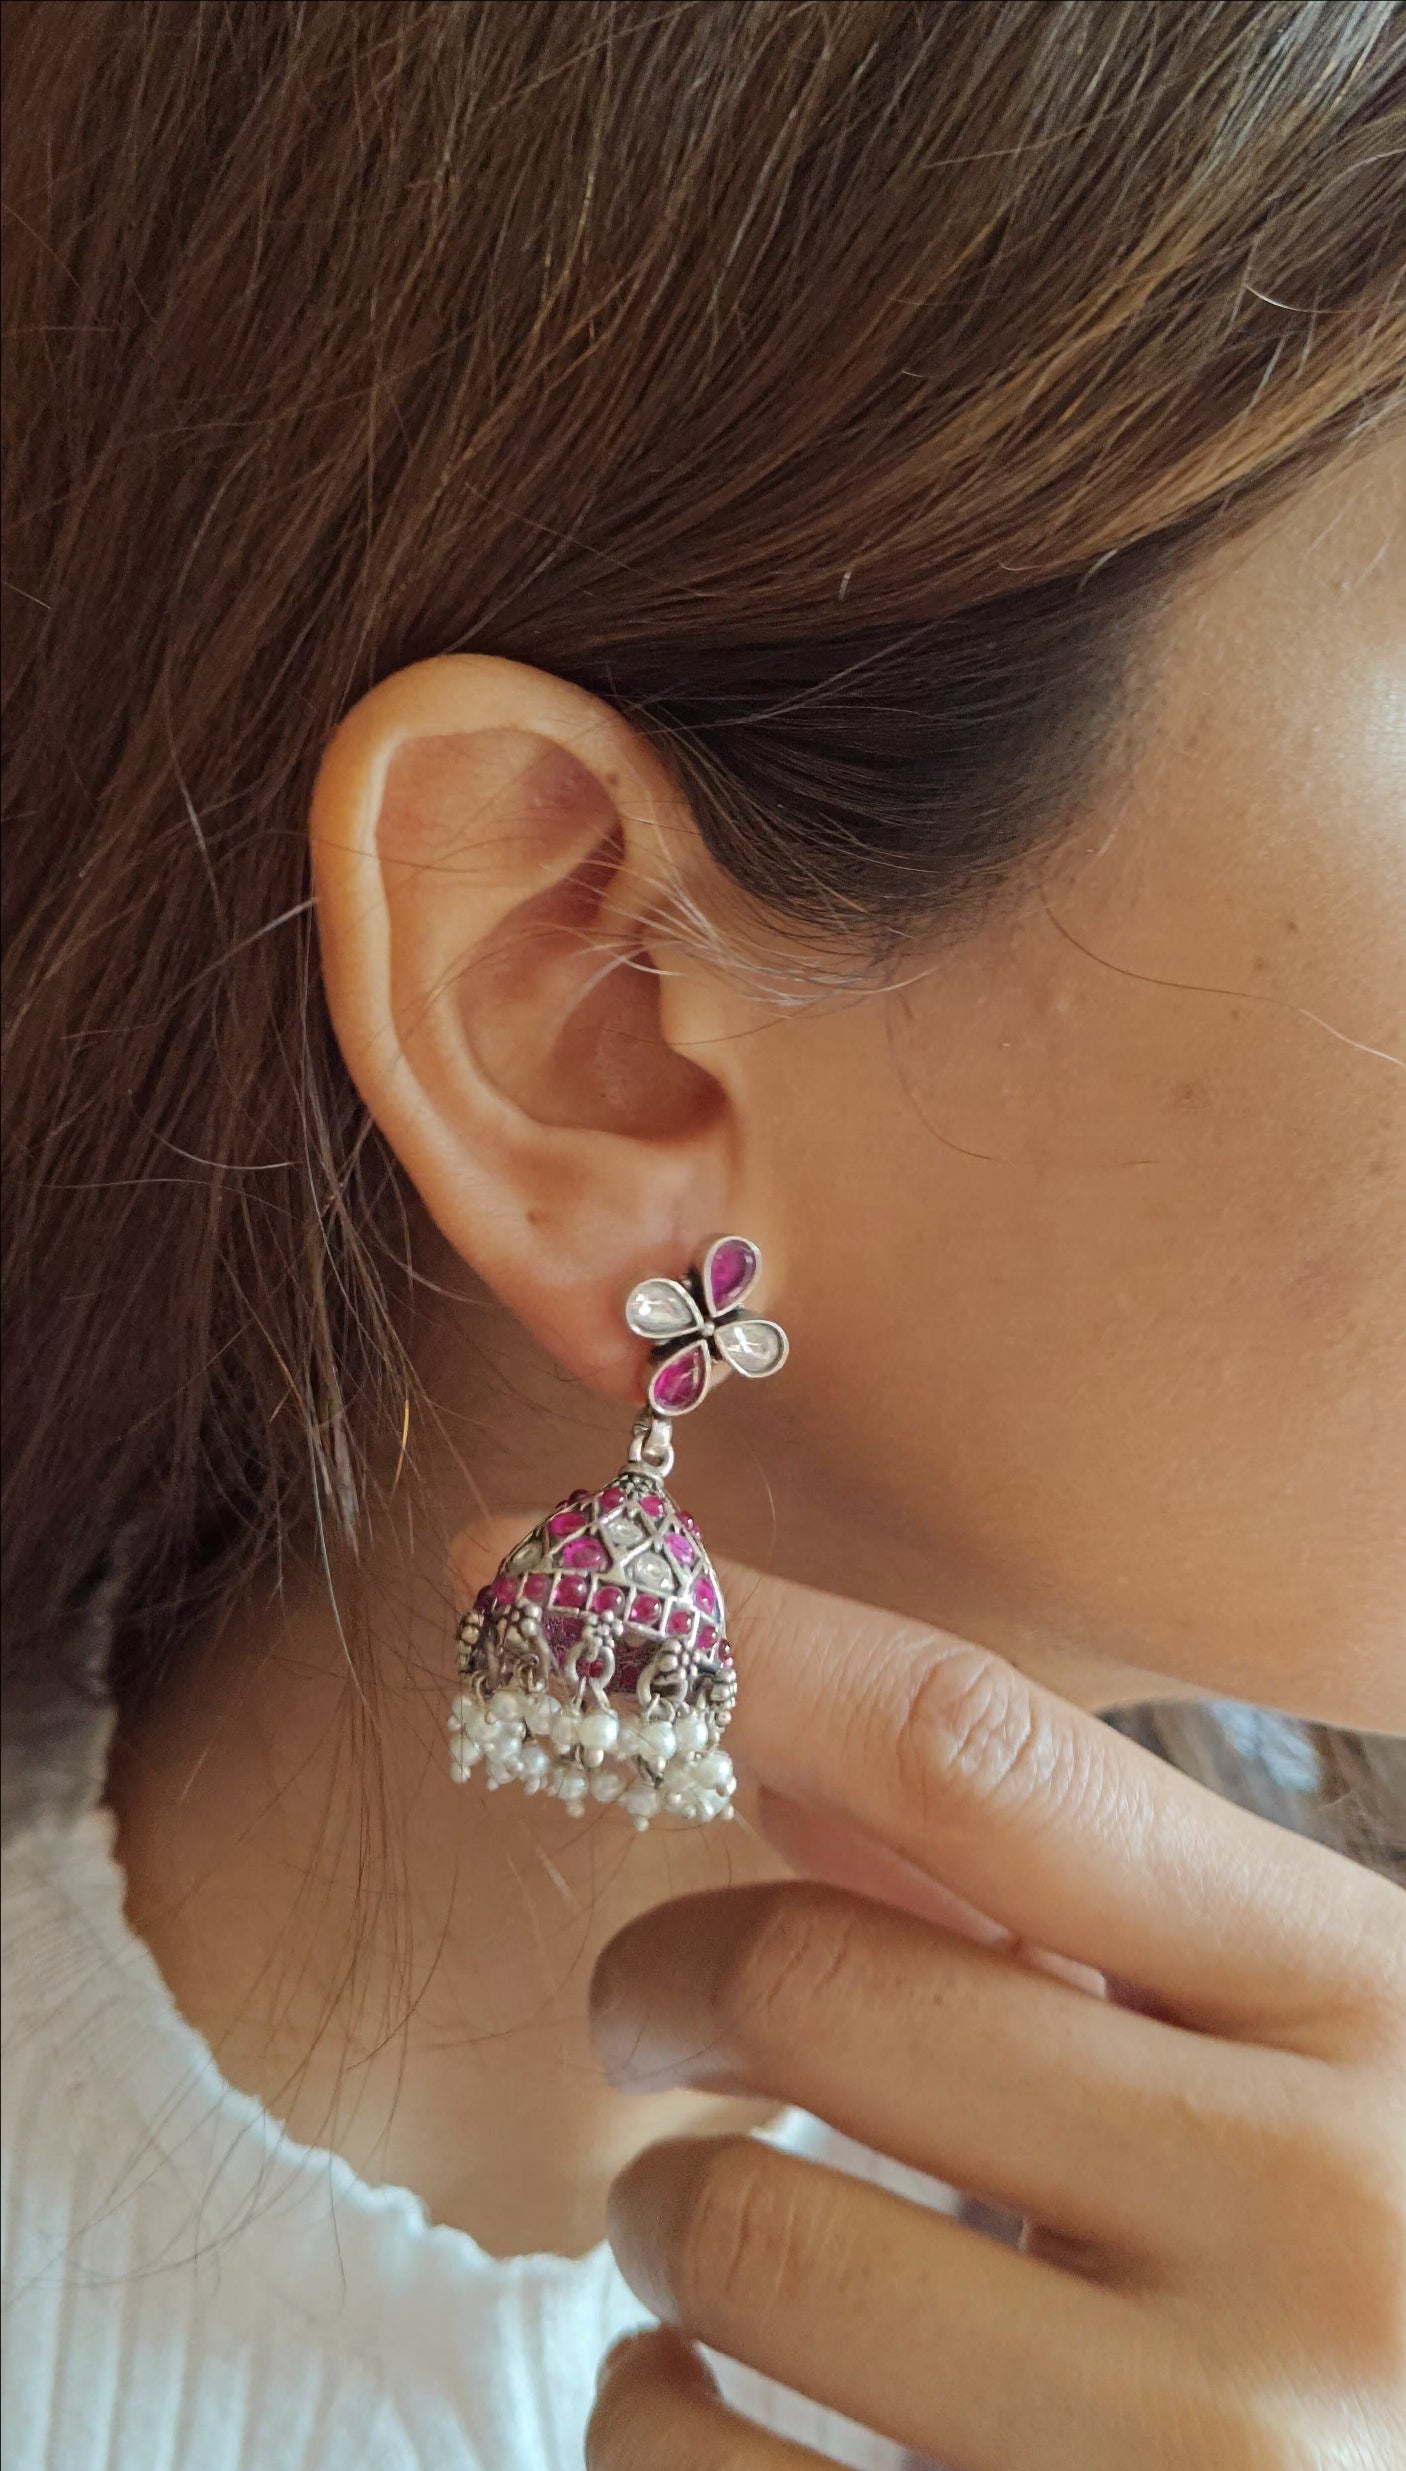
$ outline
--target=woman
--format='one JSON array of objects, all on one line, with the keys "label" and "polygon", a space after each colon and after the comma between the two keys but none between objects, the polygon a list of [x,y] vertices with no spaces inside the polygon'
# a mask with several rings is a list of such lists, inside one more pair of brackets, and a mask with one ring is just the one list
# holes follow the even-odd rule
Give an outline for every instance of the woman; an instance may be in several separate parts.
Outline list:
[{"label": "woman", "polygon": [[[1403,1076],[1402,21],[1390,6],[583,0],[159,3],[10,13],[11,409],[7,2071],[8,2459],[48,2467],[480,2465],[504,2471],[939,2461],[968,2471],[1400,2463],[1406,2456],[1406,1940],[1398,1885],[1406,1695],[1406,1080]],[[776,1381],[733,1381],[676,1432],[680,1488],[732,1596],[740,1824],[630,1828],[594,1792],[579,1732],[535,1799],[450,1777],[482,1751],[485,1612],[454,1624],[548,1502],[611,1478],[652,1359],[620,1309],[637,1281],[683,1276],[718,1229],[743,1230],[792,1350]],[[1140,1730],[1258,1803],[1237,1809],[1127,1737]]]}]

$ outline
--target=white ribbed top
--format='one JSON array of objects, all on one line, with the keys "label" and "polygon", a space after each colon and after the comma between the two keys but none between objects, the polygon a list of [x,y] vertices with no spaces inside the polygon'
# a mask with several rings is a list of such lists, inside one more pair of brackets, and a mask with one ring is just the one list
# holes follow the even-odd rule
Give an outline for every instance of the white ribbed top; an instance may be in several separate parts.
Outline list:
[{"label": "white ribbed top", "polygon": [[[110,1815],[95,1811],[69,1831],[31,1834],[3,1857],[4,2471],[513,2471],[580,2471],[584,2424],[601,2352],[642,2315],[603,2245],[577,2261],[542,2254],[496,2261],[464,2233],[435,2226],[408,2191],[370,2186],[335,2155],[295,2144],[262,2107],[224,2082],[207,2045],[181,2018],[147,1949],[127,1927]],[[894,2448],[723,2362],[724,2387],[750,2414],[860,2471],[890,2471]],[[949,2194],[793,2113],[768,2136],[944,2207]]]}]

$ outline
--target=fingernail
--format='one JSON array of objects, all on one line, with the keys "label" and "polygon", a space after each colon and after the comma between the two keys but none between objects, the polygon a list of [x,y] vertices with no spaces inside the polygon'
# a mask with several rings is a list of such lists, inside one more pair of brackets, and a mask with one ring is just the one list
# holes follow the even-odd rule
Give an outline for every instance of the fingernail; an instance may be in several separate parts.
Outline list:
[{"label": "fingernail", "polygon": [[639,2342],[653,2330],[649,2325],[642,2323],[631,2328],[611,2344],[602,2357],[597,2371],[595,2391],[598,2395],[618,2366],[623,2366]]},{"label": "fingernail", "polygon": [[713,1987],[730,1939],[731,1914],[719,1914],[717,1898],[699,1899],[698,1929],[693,1930],[688,1898],[671,1907],[667,1937],[651,1914],[619,1933],[598,1959],[590,1990],[590,2023],[596,2050],[609,2081],[621,2091],[656,2092],[683,2085],[721,2090],[738,2089],[718,2037]]},{"label": "fingernail", "polygon": [[618,2265],[634,2296],[662,2322],[670,2323],[673,2311],[671,2265],[693,2202],[699,2162],[698,2139],[671,2139],[647,2149],[619,2175],[610,2188],[607,2211],[608,2237]]},{"label": "fingernail", "polygon": [[639,1942],[636,1931],[630,1927],[609,1944],[597,1963],[590,1989],[590,2020],[593,2039],[607,2079],[620,2090],[659,2091],[681,2081],[677,2070],[689,2040],[688,2022],[677,2015],[677,1987],[670,1967],[666,1972]]},{"label": "fingernail", "polygon": [[642,2082],[667,2083],[668,2079],[653,2076],[656,2057],[653,2020],[646,2000],[642,2002],[630,1934],[628,1930],[609,1943],[597,1961],[589,1987],[589,2015],[592,2038],[606,2077],[617,2088],[628,2090],[640,2087]]},{"label": "fingernail", "polygon": [[642,2322],[617,2339],[604,2354],[597,2372],[595,2390],[598,2399],[615,2373],[637,2366],[647,2378],[651,2373],[710,2397],[718,2395],[717,2379],[696,2349],[675,2328]]}]

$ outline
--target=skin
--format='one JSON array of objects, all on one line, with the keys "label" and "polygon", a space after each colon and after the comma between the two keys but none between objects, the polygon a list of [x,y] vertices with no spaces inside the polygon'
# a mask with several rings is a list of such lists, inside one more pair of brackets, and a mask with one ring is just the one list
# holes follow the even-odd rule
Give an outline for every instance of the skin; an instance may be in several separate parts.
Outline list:
[{"label": "skin", "polygon": [[[586,2244],[605,2212],[626,2275],[669,2327],[609,2364],[590,2440],[594,2471],[809,2460],[730,2418],[686,2340],[712,2343],[944,2462],[977,2470],[1086,2466],[1392,2463],[1406,2442],[1406,1936],[1399,1892],[1177,1780],[1082,1713],[1134,1697],[1209,1689],[1364,1727],[1406,1730],[1406,971],[1406,455],[1383,439],[1186,579],[1153,636],[1110,770],[1054,857],[979,929],[908,954],[890,980],[778,1001],[795,949],[766,926],[686,936],[673,888],[730,920],[671,781],[619,715],[542,672],[480,656],[430,661],[377,687],[328,748],[311,823],[327,994],[348,1066],[419,1196],[425,1304],[412,1342],[433,1403],[410,1437],[414,1474],[329,1607],[314,1580],[276,1616],[253,1602],[189,1668],[117,1774],[132,1915],[230,2075],[377,2177],[401,2178],[497,2248]],[[793,1357],[776,1383],[728,1386],[680,1436],[682,1498],[726,1552],[742,1695],[732,1734],[754,1826],[646,1840],[445,1782],[439,1730],[452,1667],[449,1612],[553,1495],[617,1465],[641,1364],[618,1311],[635,1277],[681,1268],[722,1227],[758,1238]],[[1020,2255],[731,2134],[784,2100],[1028,2217]],[[351,1821],[345,1636],[367,1665],[396,1895],[373,1912],[353,1997],[343,1955],[367,1898]]]}]

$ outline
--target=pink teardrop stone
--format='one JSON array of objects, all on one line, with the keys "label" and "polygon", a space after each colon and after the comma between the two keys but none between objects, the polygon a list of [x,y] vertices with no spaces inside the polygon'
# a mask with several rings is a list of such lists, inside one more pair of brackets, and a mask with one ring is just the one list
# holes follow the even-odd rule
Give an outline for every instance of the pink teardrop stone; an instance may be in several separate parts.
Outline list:
[{"label": "pink teardrop stone", "polygon": [[710,1306],[715,1315],[729,1309],[747,1289],[758,1268],[758,1257],[755,1249],[742,1238],[730,1238],[716,1248],[708,1268],[707,1279]]},{"label": "pink teardrop stone", "polygon": [[660,1414],[670,1415],[682,1412],[696,1405],[705,1391],[708,1369],[707,1352],[701,1343],[694,1342],[665,1361],[652,1376],[648,1391],[650,1403]]},{"label": "pink teardrop stone", "polygon": [[696,1548],[689,1536],[680,1530],[673,1530],[666,1536],[665,1541],[667,1546],[684,1566],[691,1566],[696,1558]]},{"label": "pink teardrop stone", "polygon": [[716,1616],[719,1610],[719,1606],[716,1591],[710,1579],[704,1573],[694,1583],[692,1592],[694,1601],[705,1614]]}]

